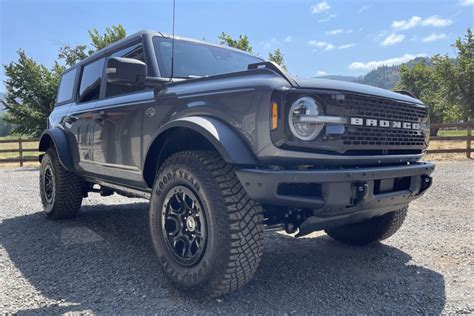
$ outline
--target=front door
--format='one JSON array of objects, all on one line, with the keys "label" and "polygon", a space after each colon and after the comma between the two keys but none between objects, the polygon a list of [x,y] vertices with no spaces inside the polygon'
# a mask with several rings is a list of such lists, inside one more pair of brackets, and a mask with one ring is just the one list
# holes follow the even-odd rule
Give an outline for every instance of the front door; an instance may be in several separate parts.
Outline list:
[{"label": "front door", "polygon": [[[101,100],[97,101],[93,114],[92,147],[93,164],[100,167],[95,171],[105,179],[111,181],[119,180],[122,184],[124,179],[128,179],[128,186],[144,186],[141,170],[142,156],[142,132],[145,109],[154,103],[154,90],[147,90],[142,86],[131,86],[112,84],[103,80],[104,87]],[[136,59],[145,62],[143,44],[139,41],[113,53],[110,57],[123,57]]]},{"label": "front door", "polygon": [[93,120],[92,149],[93,163],[101,167],[96,172],[108,180],[129,179],[129,185],[134,186],[142,186],[143,180],[141,171],[142,155],[142,135],[143,121],[145,113],[145,109],[154,102],[154,91],[148,90],[105,99],[97,102],[96,106],[92,114]]}]

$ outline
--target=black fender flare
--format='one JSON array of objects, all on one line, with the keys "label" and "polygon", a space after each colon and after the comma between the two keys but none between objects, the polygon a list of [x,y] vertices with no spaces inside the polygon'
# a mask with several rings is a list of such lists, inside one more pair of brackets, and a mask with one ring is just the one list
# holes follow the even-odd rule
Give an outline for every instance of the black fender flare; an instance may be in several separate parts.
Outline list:
[{"label": "black fender flare", "polygon": [[[179,118],[169,122],[160,128],[154,136],[152,141],[147,149],[145,153],[145,159],[142,170],[145,172],[149,171],[149,167],[154,163],[153,160],[160,158],[152,156],[150,153],[155,144],[159,144],[166,132],[174,128],[186,128],[198,133],[208,140],[226,162],[239,165],[257,165],[257,160],[247,144],[242,139],[239,135],[226,124],[218,119],[202,116],[190,116],[188,117]],[[145,173],[144,178],[146,179]]]},{"label": "black fender flare", "polygon": [[[55,149],[61,164],[66,170],[70,171],[74,171],[74,166],[69,145],[65,132],[59,127],[55,127],[44,131],[40,137],[39,144],[39,151],[45,152],[52,144]],[[41,155],[39,159],[41,163],[42,155]]]}]

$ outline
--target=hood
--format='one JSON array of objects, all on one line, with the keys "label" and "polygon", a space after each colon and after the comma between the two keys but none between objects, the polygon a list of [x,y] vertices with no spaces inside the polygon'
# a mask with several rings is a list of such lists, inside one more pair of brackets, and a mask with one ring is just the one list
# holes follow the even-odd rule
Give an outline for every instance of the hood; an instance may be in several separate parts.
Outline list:
[{"label": "hood", "polygon": [[331,90],[352,92],[357,93],[376,96],[412,103],[423,104],[420,100],[409,96],[383,89],[367,85],[349,82],[327,79],[311,79],[291,78],[296,81],[300,89],[301,88]]}]

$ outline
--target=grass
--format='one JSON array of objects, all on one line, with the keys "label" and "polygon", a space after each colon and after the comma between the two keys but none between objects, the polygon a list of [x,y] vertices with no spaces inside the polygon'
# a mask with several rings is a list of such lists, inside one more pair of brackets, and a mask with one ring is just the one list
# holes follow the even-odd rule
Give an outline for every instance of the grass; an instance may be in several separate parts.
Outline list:
[{"label": "grass", "polygon": [[[19,149],[19,145],[17,141],[16,143],[0,143],[0,150],[15,149]],[[19,157],[19,153],[13,152],[9,153],[0,153],[0,160],[3,159],[15,158]],[[37,149],[38,147],[38,142],[23,142],[22,145],[23,149]],[[36,152],[29,152],[23,153],[24,158],[25,157],[35,157],[39,155],[39,152],[34,151]],[[18,139],[18,136],[7,136],[3,137],[0,137],[0,140],[3,140]]]},{"label": "grass", "polygon": [[467,136],[467,130],[465,129],[463,130],[439,130],[438,135],[439,136]]}]

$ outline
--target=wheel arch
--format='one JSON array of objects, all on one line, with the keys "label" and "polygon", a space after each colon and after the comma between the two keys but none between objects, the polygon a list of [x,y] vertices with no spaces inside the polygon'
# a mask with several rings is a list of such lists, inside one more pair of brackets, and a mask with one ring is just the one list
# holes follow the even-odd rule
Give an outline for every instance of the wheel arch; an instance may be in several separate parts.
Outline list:
[{"label": "wheel arch", "polygon": [[[72,159],[70,150],[66,135],[62,129],[57,127],[44,131],[40,137],[39,144],[39,151],[44,152],[48,150],[53,145],[58,157],[61,164],[66,170],[70,171],[74,171],[73,161]],[[41,163],[42,155],[40,155],[39,159]]]},{"label": "wheel arch", "polygon": [[219,120],[213,118],[198,116],[194,116],[177,119],[168,123],[157,132],[147,151],[143,167],[143,177],[148,186],[152,187],[156,172],[165,159],[175,152],[187,150],[209,149],[217,151],[225,161],[232,164],[245,165],[253,165],[257,164],[255,157],[249,147],[234,130],[224,123]]}]

